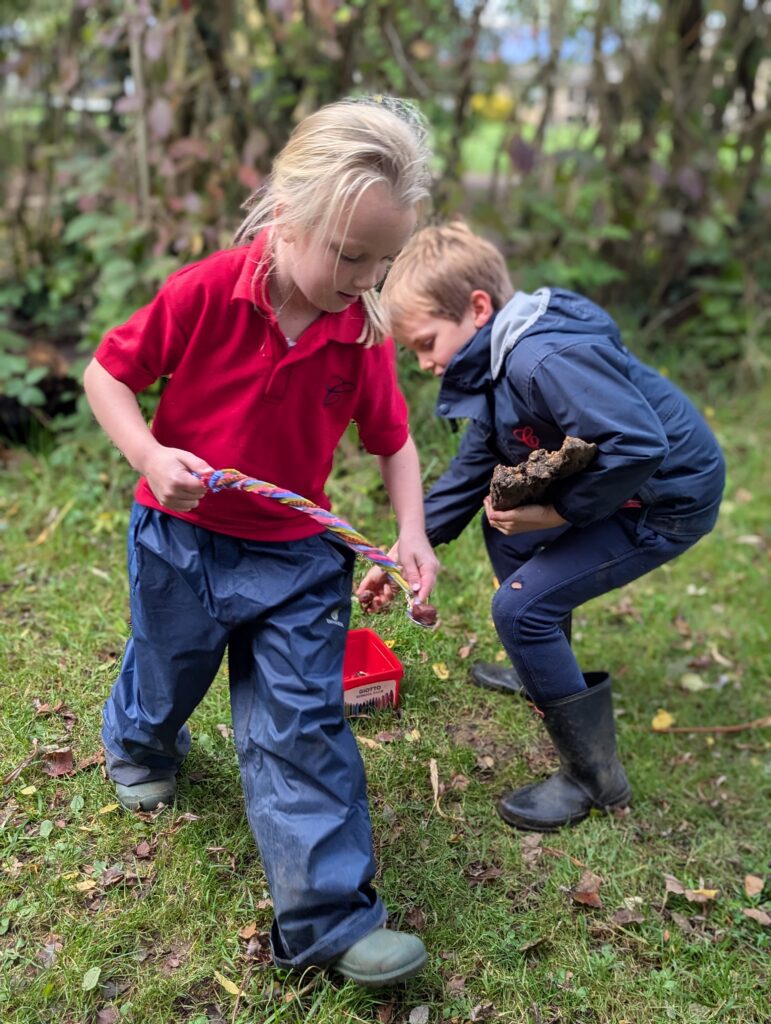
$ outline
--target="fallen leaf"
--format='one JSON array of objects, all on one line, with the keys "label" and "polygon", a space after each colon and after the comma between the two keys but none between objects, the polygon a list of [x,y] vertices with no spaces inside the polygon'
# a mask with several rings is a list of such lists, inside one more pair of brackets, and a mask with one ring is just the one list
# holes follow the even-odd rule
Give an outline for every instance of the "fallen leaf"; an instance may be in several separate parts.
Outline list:
[{"label": "fallen leaf", "polygon": [[590,871],[585,871],[582,876],[577,886],[571,890],[571,895],[574,901],[581,904],[597,908],[602,908],[603,904],[599,895],[599,889],[602,883],[601,877]]},{"label": "fallen leaf", "polygon": [[494,658],[495,662],[501,662],[507,659],[507,654],[505,650],[501,650],[495,653]]},{"label": "fallen leaf", "polygon": [[764,889],[764,881],[761,877],[750,874],[746,874],[744,880],[744,889],[747,896],[751,898],[759,894]]},{"label": "fallen leaf", "polygon": [[44,773],[54,778],[63,776],[73,774],[74,770],[73,761],[73,756],[71,748],[60,748],[58,749],[44,752],[43,757],[44,762],[42,769]]},{"label": "fallen leaf", "polygon": [[520,844],[521,854],[523,862],[531,866],[536,865],[543,855],[542,840],[544,835],[536,832],[522,838]]},{"label": "fallen leaf", "polygon": [[612,920],[619,925],[626,925],[634,923],[643,923],[645,919],[644,916],[640,911],[627,908],[623,908],[616,911],[612,916]]},{"label": "fallen leaf", "polygon": [[97,813],[101,815],[105,815],[111,813],[117,809],[120,805],[118,802],[105,805],[99,809]]},{"label": "fallen leaf", "polygon": [[381,1005],[376,1008],[376,1018],[379,1024],[391,1024],[392,1019],[395,1011],[395,1005],[393,1002]]},{"label": "fallen leaf", "polygon": [[251,939],[256,933],[258,929],[256,922],[252,922],[243,928],[238,932],[239,937],[245,940]]},{"label": "fallen leaf", "polygon": [[703,904],[711,901],[715,899],[719,893],[719,890],[713,889],[700,888],[698,889],[686,889],[684,893],[686,899],[690,902],[699,903]]},{"label": "fallen leaf", "polygon": [[447,984],[447,991],[450,996],[457,997],[464,993],[466,978],[465,976],[455,976],[450,978]]},{"label": "fallen leaf", "polygon": [[672,893],[678,895],[683,895],[685,892],[685,888],[679,880],[674,876],[665,873],[663,876],[665,880],[665,893]]},{"label": "fallen leaf", "polygon": [[95,1020],[95,1024],[116,1024],[120,1019],[120,1010],[115,1006],[108,1006],[98,1011]]},{"label": "fallen leaf", "polygon": [[672,911],[670,915],[673,920],[684,934],[688,935],[692,932],[693,928],[686,916],[677,912]]},{"label": "fallen leaf", "polygon": [[697,673],[689,672],[683,675],[680,680],[680,687],[684,690],[694,693],[702,692],[710,687]]},{"label": "fallen leaf", "polygon": [[674,716],[664,709],[660,708],[654,716],[651,722],[651,726],[654,731],[662,731],[667,729],[674,724],[675,720]]},{"label": "fallen leaf", "polygon": [[720,653],[715,643],[711,641],[708,645],[708,649],[712,659],[723,667],[729,668],[733,667],[733,663],[727,658]]},{"label": "fallen leaf", "polygon": [[396,641],[393,639],[387,639],[383,641],[385,646],[389,648],[389,649],[393,649],[395,647]]},{"label": "fallen leaf", "polygon": [[241,990],[239,987],[219,972],[215,970],[214,975],[219,984],[230,994],[234,996],[239,996]]},{"label": "fallen leaf", "polygon": [[377,741],[365,736],[357,736],[356,738],[357,742],[366,747],[370,749],[382,749],[382,744],[377,742]]},{"label": "fallen leaf", "polygon": [[99,967],[95,967],[88,970],[84,976],[82,982],[82,989],[87,992],[93,990],[97,985],[99,981],[101,970]]},{"label": "fallen leaf", "polygon": [[405,920],[411,931],[420,932],[425,929],[425,915],[421,909],[413,906],[405,915]]},{"label": "fallen leaf", "polygon": [[429,1008],[426,1004],[416,1007],[411,1011],[408,1019],[410,1024],[428,1024],[429,1018]]},{"label": "fallen leaf", "polygon": [[677,615],[673,622],[673,624],[680,636],[687,639],[691,637],[691,628],[686,619],[681,615]]},{"label": "fallen leaf", "polygon": [[771,915],[757,908],[742,908],[742,913],[753,920],[765,927],[771,926]]},{"label": "fallen leaf", "polygon": [[435,675],[441,680],[447,680],[450,674],[447,665],[442,662],[432,664],[432,669]]},{"label": "fallen leaf", "polygon": [[500,877],[503,873],[503,869],[492,865],[486,866],[480,862],[473,862],[467,868],[465,875],[470,885],[480,885]]}]

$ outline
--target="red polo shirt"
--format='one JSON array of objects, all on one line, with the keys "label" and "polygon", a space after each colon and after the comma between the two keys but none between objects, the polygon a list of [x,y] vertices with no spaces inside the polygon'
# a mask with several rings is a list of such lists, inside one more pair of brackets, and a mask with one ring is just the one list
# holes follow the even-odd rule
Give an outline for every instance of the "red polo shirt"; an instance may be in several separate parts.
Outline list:
[{"label": "red polo shirt", "polygon": [[[408,437],[407,407],[397,384],[393,341],[367,348],[356,342],[364,326],[364,309],[358,302],[341,313],[321,314],[290,349],[271,308],[263,270],[254,276],[266,241],[264,232],[251,245],[218,252],[171,275],[151,304],[137,311],[126,323],[108,332],[94,354],[100,365],[137,394],[161,376],[169,377],[151,428],[159,443],[192,452],[216,468],[232,468],[298,493],[327,509],[331,506],[323,490],[333,464],[334,451],[351,419],[356,422],[363,444],[370,453],[387,456],[400,451]],[[191,513],[170,513],[214,531],[254,540],[287,541],[319,533],[324,529],[307,516],[270,499],[242,492],[208,493]],[[134,493],[139,504],[161,509],[143,476]]]}]

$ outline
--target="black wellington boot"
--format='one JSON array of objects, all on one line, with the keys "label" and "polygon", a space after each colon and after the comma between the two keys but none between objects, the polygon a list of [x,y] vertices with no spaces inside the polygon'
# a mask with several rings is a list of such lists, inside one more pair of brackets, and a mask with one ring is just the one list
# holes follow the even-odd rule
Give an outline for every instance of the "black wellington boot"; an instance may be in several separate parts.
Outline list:
[{"label": "black wellington boot", "polygon": [[497,805],[498,812],[508,824],[523,830],[552,831],[562,826],[577,823],[587,817],[593,808],[605,812],[628,805],[631,794],[629,783],[617,756],[611,692],[611,678],[606,672],[584,673],[588,689],[542,706],[545,726],[559,754],[560,771],[543,782],[532,784],[504,795]]},{"label": "black wellington boot", "polygon": [[[470,679],[476,685],[484,689],[515,694],[523,692],[522,682],[513,666],[508,666],[491,663],[475,662],[470,669]],[[572,617],[570,613],[559,625],[570,643],[571,637]]]}]

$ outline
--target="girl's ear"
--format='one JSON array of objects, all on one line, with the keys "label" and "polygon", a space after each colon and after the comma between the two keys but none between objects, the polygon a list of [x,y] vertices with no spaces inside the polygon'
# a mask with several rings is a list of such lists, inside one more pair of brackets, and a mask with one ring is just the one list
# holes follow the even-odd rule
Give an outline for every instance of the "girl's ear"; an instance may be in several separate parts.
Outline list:
[{"label": "girl's ear", "polygon": [[284,207],[283,203],[276,205],[274,213],[274,229],[279,239],[286,244],[292,244],[296,239],[295,231],[283,219]]},{"label": "girl's ear", "polygon": [[486,291],[479,289],[472,292],[470,298],[470,303],[474,324],[478,330],[488,322],[493,313],[493,305],[491,297]]}]

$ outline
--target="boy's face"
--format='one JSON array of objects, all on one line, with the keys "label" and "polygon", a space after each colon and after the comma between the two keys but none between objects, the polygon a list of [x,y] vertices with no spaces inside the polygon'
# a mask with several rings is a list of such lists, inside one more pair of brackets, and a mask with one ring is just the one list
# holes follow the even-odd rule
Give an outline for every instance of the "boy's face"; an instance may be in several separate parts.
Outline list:
[{"label": "boy's face", "polygon": [[[394,332],[398,342],[415,353],[421,369],[438,377],[442,376],[453,357],[487,321],[492,314],[492,308],[489,297],[485,292],[474,292],[463,319],[458,323],[450,319],[417,310],[406,316],[401,316]],[[483,300],[476,297],[483,296]]]}]

